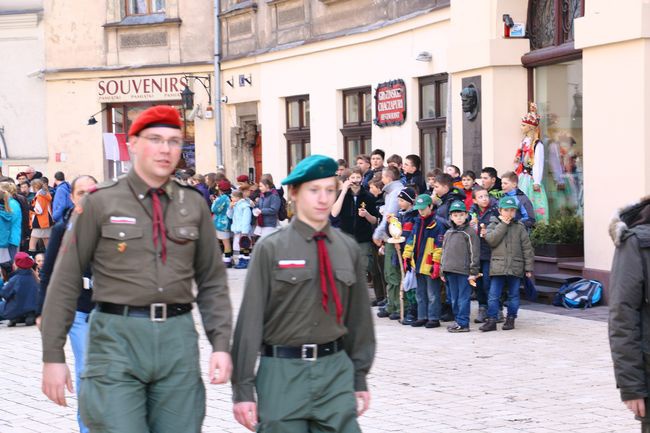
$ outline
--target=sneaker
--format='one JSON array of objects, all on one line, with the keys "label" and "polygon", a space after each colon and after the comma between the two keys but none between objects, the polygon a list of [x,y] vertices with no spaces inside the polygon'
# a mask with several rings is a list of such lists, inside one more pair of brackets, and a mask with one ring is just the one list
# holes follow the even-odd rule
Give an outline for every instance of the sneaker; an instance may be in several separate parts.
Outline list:
[{"label": "sneaker", "polygon": [[401,322],[402,325],[411,325],[417,321],[411,317],[405,317]]},{"label": "sneaker", "polygon": [[451,333],[455,333],[470,332],[470,328],[468,327],[464,327],[456,323],[452,325],[447,327],[447,331]]},{"label": "sneaker", "polygon": [[429,322],[425,319],[418,319],[411,324],[412,327],[420,327],[424,326]]},{"label": "sneaker", "polygon": [[400,314],[398,313],[392,313],[389,315],[389,319],[392,320],[399,320],[400,318]]},{"label": "sneaker", "polygon": [[440,327],[440,321],[438,320],[430,320],[426,322],[425,327],[426,328],[430,328],[428,329]]},{"label": "sneaker", "polygon": [[381,309],[378,313],[377,311],[377,317],[381,318],[385,318],[390,316],[390,312],[389,314],[385,309]]}]

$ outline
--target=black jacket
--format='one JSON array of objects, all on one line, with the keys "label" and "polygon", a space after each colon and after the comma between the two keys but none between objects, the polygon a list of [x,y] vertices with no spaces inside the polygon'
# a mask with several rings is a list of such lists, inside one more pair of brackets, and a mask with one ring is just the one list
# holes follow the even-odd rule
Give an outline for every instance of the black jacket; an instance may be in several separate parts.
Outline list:
[{"label": "black jacket", "polygon": [[[45,260],[42,268],[40,272],[41,285],[40,289],[38,307],[38,315],[42,310],[46,294],[59,250],[61,246],[62,240],[72,213],[73,209],[70,209],[65,215],[62,220],[57,223],[53,226],[46,251]],[[94,308],[94,304],[91,299],[92,297],[92,289],[83,289],[79,297],[77,303],[77,311],[88,313]],[[92,279],[90,268],[84,273],[83,277]],[[79,276],[81,281],[82,276]]]},{"label": "black jacket", "polygon": [[[610,223],[610,235],[616,247],[610,279],[609,296],[609,338],[613,361],[616,383],[623,401],[646,398],[650,395],[650,284],[647,273],[650,268],[650,197],[642,202],[626,209]],[[650,421],[648,415],[645,421]]]},{"label": "black jacket", "polygon": [[413,185],[417,188],[417,194],[423,194],[427,191],[427,187],[426,182],[423,175],[419,170],[412,174],[405,174],[406,182],[406,186]]},{"label": "black jacket", "polygon": [[440,198],[440,203],[436,209],[436,213],[438,217],[446,221],[449,220],[449,208],[452,203],[457,200],[464,202],[466,197],[465,193],[456,187],[452,187],[449,192],[444,195]]},{"label": "black jacket", "polygon": [[376,217],[380,217],[376,204],[376,200],[373,195],[361,188],[355,199],[351,189],[347,191],[346,195],[342,204],[341,210],[337,218],[338,222],[338,227],[343,231],[353,236],[359,243],[372,241],[372,236],[374,228],[366,218],[359,217],[358,210],[361,207],[365,207],[370,214]]}]

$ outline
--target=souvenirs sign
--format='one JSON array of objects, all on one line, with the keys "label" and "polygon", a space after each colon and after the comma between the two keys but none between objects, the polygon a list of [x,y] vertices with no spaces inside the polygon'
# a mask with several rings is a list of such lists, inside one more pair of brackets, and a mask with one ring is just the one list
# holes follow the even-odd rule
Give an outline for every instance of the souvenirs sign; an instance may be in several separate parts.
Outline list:
[{"label": "souvenirs sign", "polygon": [[379,84],[375,92],[376,116],[374,123],[380,127],[391,126],[398,126],[404,124],[406,117],[406,90],[404,81],[400,79]]}]

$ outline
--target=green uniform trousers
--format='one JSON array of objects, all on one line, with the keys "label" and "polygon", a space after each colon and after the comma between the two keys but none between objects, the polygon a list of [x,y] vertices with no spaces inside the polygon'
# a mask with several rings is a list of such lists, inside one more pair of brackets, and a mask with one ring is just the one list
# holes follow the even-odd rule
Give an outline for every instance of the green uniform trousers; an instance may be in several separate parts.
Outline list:
[{"label": "green uniform trousers", "polygon": [[355,433],[361,432],[357,422],[356,407],[356,399],[354,393],[354,366],[344,350],[335,354],[319,358],[315,361],[269,357],[261,357],[256,379],[259,423],[256,431],[260,433],[318,433],[322,432]]},{"label": "green uniform trousers", "polygon": [[400,295],[401,273],[398,267],[393,264],[393,256],[397,254],[394,244],[389,243],[385,243],[384,246],[385,255],[384,260],[384,272],[386,284],[387,299],[386,310],[389,313],[400,313]]},{"label": "green uniform trousers", "polygon": [[153,322],[148,319],[93,312],[89,324],[88,345],[85,368],[81,376],[79,403],[81,417],[92,433],[199,433],[205,414],[205,389],[200,375],[198,338],[191,313],[169,318],[163,322]]}]

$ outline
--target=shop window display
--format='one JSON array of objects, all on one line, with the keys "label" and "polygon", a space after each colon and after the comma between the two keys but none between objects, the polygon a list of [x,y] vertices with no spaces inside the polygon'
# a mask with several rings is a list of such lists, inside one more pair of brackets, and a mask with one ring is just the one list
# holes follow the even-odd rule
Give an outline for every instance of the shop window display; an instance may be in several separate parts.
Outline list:
[{"label": "shop window display", "polygon": [[535,68],[535,96],[541,120],[540,125],[540,138],[544,145],[544,174],[543,183],[548,197],[549,215],[551,220],[567,212],[573,213],[579,216],[583,216],[583,171],[582,106],[582,60],[573,61]]}]

